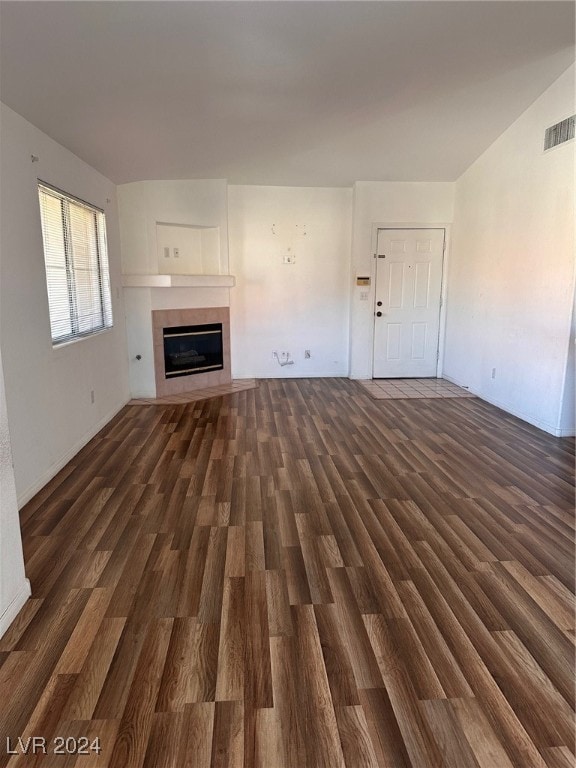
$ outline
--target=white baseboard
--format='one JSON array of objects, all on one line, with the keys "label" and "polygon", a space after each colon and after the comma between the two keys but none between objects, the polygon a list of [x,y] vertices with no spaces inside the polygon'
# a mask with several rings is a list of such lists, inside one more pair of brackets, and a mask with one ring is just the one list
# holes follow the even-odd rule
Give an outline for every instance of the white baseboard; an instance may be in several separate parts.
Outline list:
[{"label": "white baseboard", "polygon": [[442,378],[468,390],[472,394],[510,414],[556,437],[572,437],[576,435],[575,430],[563,429],[553,426],[519,410],[510,406],[509,403],[504,403],[494,398],[487,396],[484,392],[480,392],[471,387],[465,385],[457,379],[443,373]]},{"label": "white baseboard", "polygon": [[576,437],[576,428],[567,428],[565,429],[559,429],[555,430],[555,436],[560,437]]},{"label": "white baseboard", "polygon": [[38,478],[38,480],[18,495],[17,500],[19,510],[42,489],[67,463],[71,461],[78,452],[109,423],[114,416],[127,404],[127,400],[113,409],[96,424],[69,450],[56,462]]},{"label": "white baseboard", "polygon": [[31,594],[31,586],[29,580],[25,578],[18,593],[5,610],[0,617],[0,638],[4,635],[20,611],[27,601]]},{"label": "white baseboard", "polygon": [[300,379],[317,378],[348,378],[348,373],[341,370],[314,372],[308,371],[304,372],[300,369],[294,370],[295,366],[283,366],[273,370],[265,372],[233,374],[232,380],[253,379],[285,379],[296,378]]}]

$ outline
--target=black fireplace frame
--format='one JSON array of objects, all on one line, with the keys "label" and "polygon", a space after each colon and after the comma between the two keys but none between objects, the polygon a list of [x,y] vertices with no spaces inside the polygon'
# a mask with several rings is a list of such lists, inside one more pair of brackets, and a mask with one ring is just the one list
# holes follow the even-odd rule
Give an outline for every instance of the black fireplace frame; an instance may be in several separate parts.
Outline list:
[{"label": "black fireplace frame", "polygon": [[223,326],[221,322],[181,326],[163,327],[164,366],[164,378],[171,380],[175,378],[222,370],[224,370]]}]

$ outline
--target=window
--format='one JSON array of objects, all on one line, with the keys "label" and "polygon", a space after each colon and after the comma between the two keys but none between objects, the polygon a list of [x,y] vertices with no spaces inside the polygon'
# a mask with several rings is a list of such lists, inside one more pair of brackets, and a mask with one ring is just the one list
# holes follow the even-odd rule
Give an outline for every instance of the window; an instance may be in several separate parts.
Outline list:
[{"label": "window", "polygon": [[112,326],[112,314],[104,212],[39,181],[38,185],[52,340],[54,345],[96,333]]}]

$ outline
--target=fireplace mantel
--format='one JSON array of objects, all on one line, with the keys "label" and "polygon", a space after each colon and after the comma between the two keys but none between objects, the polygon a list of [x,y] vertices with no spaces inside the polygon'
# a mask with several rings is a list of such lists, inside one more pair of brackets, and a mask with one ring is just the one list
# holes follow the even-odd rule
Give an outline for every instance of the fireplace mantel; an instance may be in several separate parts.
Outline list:
[{"label": "fireplace mantel", "polygon": [[128,274],[122,276],[122,283],[124,287],[165,288],[180,287],[205,288],[225,288],[234,287],[235,283],[235,277],[230,275],[207,275],[203,274],[197,275],[169,274]]}]

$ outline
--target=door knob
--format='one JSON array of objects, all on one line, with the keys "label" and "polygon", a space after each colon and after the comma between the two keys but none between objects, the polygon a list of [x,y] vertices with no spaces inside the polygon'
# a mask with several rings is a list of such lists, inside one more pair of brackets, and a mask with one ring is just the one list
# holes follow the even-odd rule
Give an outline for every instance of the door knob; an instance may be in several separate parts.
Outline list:
[{"label": "door knob", "polygon": [[376,314],[377,317],[381,317],[383,313],[381,311],[377,311]]},{"label": "door knob", "polygon": [[377,304],[378,307],[382,306],[382,301],[378,301]]}]

